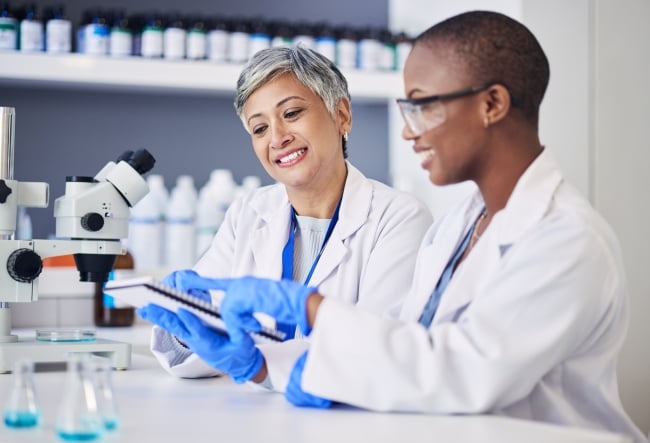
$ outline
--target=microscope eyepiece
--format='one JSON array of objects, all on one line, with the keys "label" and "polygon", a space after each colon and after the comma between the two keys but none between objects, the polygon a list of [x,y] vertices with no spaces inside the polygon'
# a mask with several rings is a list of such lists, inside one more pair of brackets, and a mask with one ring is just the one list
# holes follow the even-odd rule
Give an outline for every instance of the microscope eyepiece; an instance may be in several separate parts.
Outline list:
[{"label": "microscope eyepiece", "polygon": [[133,152],[129,159],[125,161],[131,166],[141,175],[142,175],[150,171],[153,167],[155,163],[155,158],[145,149],[140,149],[140,150]]},{"label": "microscope eyepiece", "polygon": [[125,151],[117,158],[115,163],[119,163],[121,161],[126,161],[128,162],[130,160],[134,153],[134,151],[130,150],[126,150],[128,151]]}]

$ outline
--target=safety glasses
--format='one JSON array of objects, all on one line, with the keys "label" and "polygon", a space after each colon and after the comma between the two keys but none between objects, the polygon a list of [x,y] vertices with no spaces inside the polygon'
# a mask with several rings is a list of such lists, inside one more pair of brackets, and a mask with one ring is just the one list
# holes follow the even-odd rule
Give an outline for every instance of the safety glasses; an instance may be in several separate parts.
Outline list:
[{"label": "safety glasses", "polygon": [[489,83],[479,86],[472,87],[449,93],[413,99],[397,99],[396,101],[399,107],[404,120],[411,134],[416,137],[421,135],[426,132],[439,126],[446,120],[446,113],[445,108],[442,102],[445,100],[450,100],[469,96],[487,89],[495,83]]}]

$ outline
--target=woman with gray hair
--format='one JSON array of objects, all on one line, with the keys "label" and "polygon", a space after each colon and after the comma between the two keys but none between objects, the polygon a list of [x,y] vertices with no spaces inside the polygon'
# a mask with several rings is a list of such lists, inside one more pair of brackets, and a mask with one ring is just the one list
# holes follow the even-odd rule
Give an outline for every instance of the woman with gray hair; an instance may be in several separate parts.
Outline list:
[{"label": "woman with gray hair", "polygon": [[[380,315],[393,315],[400,309],[405,288],[410,287],[417,248],[431,220],[430,212],[414,198],[366,177],[346,160],[348,134],[353,124],[347,81],[338,69],[327,59],[314,51],[298,48],[274,48],[260,51],[246,64],[238,80],[235,107],[261,164],[277,184],[261,188],[238,199],[231,206],[209,249],[192,270],[176,271],[164,280],[168,285],[187,290],[196,276],[221,278],[247,276],[292,280],[319,288],[325,293],[336,294],[338,300]],[[209,329],[187,312],[174,314],[152,304],[139,310],[140,315],[153,323],[152,351],[168,372],[181,377],[203,377],[227,373],[237,382],[252,381],[283,392],[296,358],[307,349],[308,343],[297,330],[295,337],[284,342],[254,346],[252,341],[237,344]],[[206,299],[211,296],[205,291],[193,291],[194,295]],[[285,330],[291,338],[294,331]]]}]

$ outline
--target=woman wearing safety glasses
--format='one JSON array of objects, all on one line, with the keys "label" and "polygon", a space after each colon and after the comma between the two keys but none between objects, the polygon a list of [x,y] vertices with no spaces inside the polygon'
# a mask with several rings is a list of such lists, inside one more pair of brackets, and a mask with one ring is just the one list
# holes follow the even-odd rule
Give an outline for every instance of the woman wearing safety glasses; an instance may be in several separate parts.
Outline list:
[{"label": "woman wearing safety glasses", "polygon": [[406,98],[398,101],[406,122],[402,136],[410,141],[432,183],[440,186],[472,180],[478,190],[430,228],[419,251],[413,284],[398,320],[379,316],[334,299],[324,289],[290,282],[258,279],[196,280],[193,286],[226,290],[221,310],[235,344],[258,326],[251,312],[263,311],[284,322],[297,323],[310,337],[310,348],[296,361],[285,395],[295,405],[325,407],[337,401],[377,411],[412,411],[447,414],[493,414],[617,432],[630,436],[637,443],[647,441],[622,408],[617,389],[616,360],[626,333],[628,310],[623,267],[617,239],[605,221],[564,178],[549,149],[541,144],[538,135],[538,112],[550,77],[547,59],[535,37],[521,24],[499,13],[474,11],[458,15],[431,27],[417,38],[404,68]]}]

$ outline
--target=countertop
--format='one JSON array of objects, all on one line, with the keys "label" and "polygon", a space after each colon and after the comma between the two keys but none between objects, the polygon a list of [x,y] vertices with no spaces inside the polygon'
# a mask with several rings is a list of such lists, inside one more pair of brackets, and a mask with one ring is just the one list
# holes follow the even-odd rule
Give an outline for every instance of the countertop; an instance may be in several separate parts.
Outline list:
[{"label": "countertop", "polygon": [[[125,371],[112,371],[112,381],[122,423],[118,430],[107,434],[97,441],[108,442],[243,442],[263,441],[278,442],[407,442],[411,443],[424,442],[575,443],[622,443],[629,440],[619,435],[487,415],[475,416],[439,416],[416,414],[369,412],[350,407],[339,406],[329,410],[322,410],[293,407],[280,394],[264,392],[248,385],[236,385],[227,377],[203,379],[177,379],[163,370],[148,349],[150,325],[141,325],[129,328],[95,328],[98,337],[132,343],[131,366]],[[0,442],[61,442],[54,432],[54,424],[61,399],[65,370],[61,367],[53,370],[37,370],[34,375],[34,382],[42,411],[42,423],[38,428],[22,430],[0,425]],[[0,374],[0,401],[6,402],[12,378],[12,374]],[[19,336],[31,331],[18,331]]]}]

